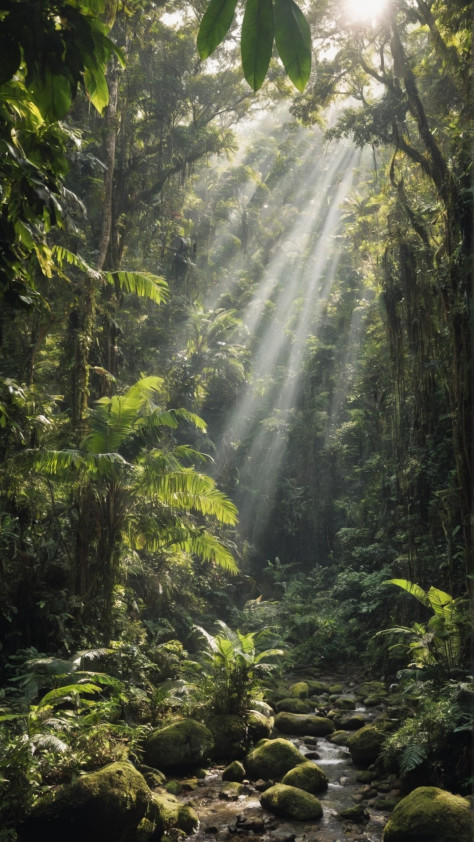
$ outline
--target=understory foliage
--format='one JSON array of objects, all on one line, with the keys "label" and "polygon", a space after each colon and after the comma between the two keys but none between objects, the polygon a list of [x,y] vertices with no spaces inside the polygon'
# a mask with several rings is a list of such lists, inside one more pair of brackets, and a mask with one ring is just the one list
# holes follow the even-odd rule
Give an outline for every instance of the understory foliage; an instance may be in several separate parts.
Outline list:
[{"label": "understory foliage", "polygon": [[[401,684],[404,721],[396,722],[383,750],[388,764],[403,776],[467,790],[470,620],[466,602],[472,590],[471,475],[472,398],[470,293],[472,209],[471,3],[399,0],[367,28],[349,18],[339,0],[309,3],[304,15],[292,0],[243,4],[242,58],[246,84],[235,47],[235,0],[190,3],[132,2],[33,0],[28,18],[21,0],[7,0],[0,12],[0,264],[0,804],[5,839],[15,839],[15,824],[41,793],[126,754],[139,758],[141,739],[149,728],[180,714],[243,713],[276,656],[287,669],[359,662]],[[273,43],[299,93],[295,95],[272,51]]]}]

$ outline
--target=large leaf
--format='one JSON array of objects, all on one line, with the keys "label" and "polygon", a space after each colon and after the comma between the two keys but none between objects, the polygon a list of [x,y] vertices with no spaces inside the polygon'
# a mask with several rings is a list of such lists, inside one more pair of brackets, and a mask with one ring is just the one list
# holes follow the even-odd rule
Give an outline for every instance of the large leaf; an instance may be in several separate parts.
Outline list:
[{"label": "large leaf", "polygon": [[35,74],[31,81],[30,90],[34,101],[41,113],[44,119],[48,122],[55,122],[64,118],[68,112],[71,106],[73,97],[73,86],[70,78],[65,69],[65,73],[52,73],[50,69],[46,68],[42,74]]},{"label": "large leaf", "polygon": [[275,0],[274,9],[275,42],[280,57],[291,81],[299,91],[303,91],[309,79],[311,68],[311,34],[309,26],[302,12],[293,0]]},{"label": "large leaf", "polygon": [[452,596],[432,586],[431,586],[427,594],[430,606],[435,614],[445,619],[448,617],[451,612],[446,610],[446,606],[453,602]]},{"label": "large leaf", "polygon": [[241,46],[242,65],[245,78],[255,92],[260,88],[265,78],[270,61],[273,47],[273,13],[272,0],[247,0],[242,27]]},{"label": "large leaf", "polygon": [[384,582],[384,584],[392,584],[401,588],[412,595],[428,608],[430,604],[427,593],[418,585],[408,580],[402,579],[392,579]]},{"label": "large leaf", "polygon": [[99,113],[102,113],[103,109],[109,104],[109,93],[106,79],[104,73],[100,68],[89,65],[85,70],[84,77],[84,81],[87,92],[92,103]]},{"label": "large leaf", "polygon": [[116,271],[114,272],[106,272],[104,276],[106,281],[114,286],[116,282],[122,290],[130,293],[134,293],[140,297],[147,298],[160,305],[167,298],[168,288],[166,281],[162,277],[148,273],[142,273],[123,271]]},{"label": "large leaf", "polygon": [[230,28],[234,16],[237,0],[211,0],[201,22],[197,38],[197,45],[199,56],[203,60],[209,56],[222,41]]}]

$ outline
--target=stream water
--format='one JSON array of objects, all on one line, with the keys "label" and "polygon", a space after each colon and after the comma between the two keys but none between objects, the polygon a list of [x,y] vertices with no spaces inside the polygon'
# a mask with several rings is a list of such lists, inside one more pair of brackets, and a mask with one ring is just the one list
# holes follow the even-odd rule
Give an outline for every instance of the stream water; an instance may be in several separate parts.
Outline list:
[{"label": "stream water", "polygon": [[[287,737],[292,741],[302,753],[323,769],[329,780],[327,792],[318,796],[323,808],[323,817],[318,820],[298,822],[279,818],[263,809],[260,804],[260,793],[254,784],[246,781],[240,785],[222,782],[222,767],[211,769],[204,780],[199,781],[197,787],[186,794],[184,800],[195,808],[200,818],[200,826],[193,838],[194,842],[226,842],[252,840],[266,842],[342,842],[347,839],[356,842],[381,842],[383,830],[389,815],[389,809],[377,809],[374,805],[374,797],[378,794],[368,785],[358,780],[358,770],[354,767],[348,748],[336,745],[324,738]],[[366,808],[365,819],[361,824],[342,819],[339,813],[361,802]],[[374,714],[359,708],[358,712],[368,713],[367,723]]]}]

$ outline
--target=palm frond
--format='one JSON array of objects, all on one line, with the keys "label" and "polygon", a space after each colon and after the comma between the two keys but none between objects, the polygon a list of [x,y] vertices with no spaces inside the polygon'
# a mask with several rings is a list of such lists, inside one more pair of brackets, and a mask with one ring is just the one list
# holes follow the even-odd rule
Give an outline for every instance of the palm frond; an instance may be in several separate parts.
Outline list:
[{"label": "palm frond", "polygon": [[235,560],[229,550],[226,549],[217,537],[208,532],[203,530],[194,534],[190,534],[186,539],[179,542],[179,546],[187,552],[199,556],[202,560],[215,563],[219,567],[232,575],[238,574],[238,567]]},{"label": "palm frond", "polygon": [[116,271],[103,273],[106,282],[114,286],[118,284],[121,290],[128,293],[133,293],[140,297],[148,299],[158,304],[163,303],[168,296],[168,286],[163,277],[148,273],[140,273],[128,271]]},{"label": "palm frond", "polygon": [[234,526],[238,518],[237,507],[216,486],[215,482],[211,477],[186,468],[166,474],[158,474],[145,468],[142,480],[144,485],[150,493],[155,493],[163,504],[175,509],[197,512],[204,515],[211,515],[221,522]]}]

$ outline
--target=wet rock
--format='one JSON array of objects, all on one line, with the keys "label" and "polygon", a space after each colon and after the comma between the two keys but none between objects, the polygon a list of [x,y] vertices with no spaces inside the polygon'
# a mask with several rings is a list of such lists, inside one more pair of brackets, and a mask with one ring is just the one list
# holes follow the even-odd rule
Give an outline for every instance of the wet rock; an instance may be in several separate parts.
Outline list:
[{"label": "wet rock", "polygon": [[396,797],[374,797],[372,804],[373,808],[385,812],[391,812],[399,802],[400,799]]},{"label": "wet rock", "polygon": [[219,794],[219,799],[227,801],[236,801],[242,793],[243,793],[244,789],[241,783],[233,781],[224,781],[222,788]]},{"label": "wet rock", "polygon": [[350,821],[357,824],[361,824],[366,822],[370,820],[370,815],[366,808],[360,804],[353,807],[348,808],[343,810],[338,814],[341,819]]},{"label": "wet rock", "polygon": [[250,777],[256,779],[260,778],[267,779],[279,779],[292,768],[300,763],[305,762],[307,760],[289,740],[280,738],[273,740],[267,740],[263,741],[244,758],[243,763],[247,773]]},{"label": "wet rock", "polygon": [[261,836],[265,831],[265,825],[263,817],[252,816],[244,817],[238,817],[237,821],[237,825],[238,829],[244,832],[251,832]]},{"label": "wet rock", "polygon": [[263,793],[260,800],[263,807],[279,816],[290,819],[301,821],[320,818],[322,815],[322,807],[319,800],[312,794],[291,786],[280,784],[276,784]]},{"label": "wet rock", "polygon": [[333,732],[336,729],[333,723],[328,717],[322,717],[310,714],[297,714],[282,712],[275,717],[275,726],[280,732],[288,734],[307,735],[311,735],[323,737]]},{"label": "wet rock", "polygon": [[348,745],[353,761],[356,766],[367,767],[376,760],[380,752],[384,737],[383,732],[371,725],[367,725],[354,733],[348,740]]},{"label": "wet rock", "polygon": [[341,727],[347,730],[351,731],[355,731],[365,726],[366,720],[364,716],[359,714],[354,714],[342,718],[341,723]]},{"label": "wet rock", "polygon": [[307,699],[309,692],[309,687],[307,683],[303,681],[295,683],[289,687],[289,692],[290,696],[295,697],[299,699]]},{"label": "wet rock", "polygon": [[269,842],[292,842],[296,839],[296,834],[292,831],[288,829],[284,828],[277,828],[273,830],[269,838]]},{"label": "wet rock", "polygon": [[247,716],[247,724],[248,734],[252,743],[256,743],[261,739],[268,738],[273,730],[274,720],[273,716],[269,717],[259,711],[249,710]]},{"label": "wet rock", "polygon": [[277,711],[282,712],[280,711],[295,713],[312,713],[313,707],[310,701],[302,698],[288,697],[277,702]]},{"label": "wet rock", "polygon": [[22,842],[38,842],[42,839],[51,842],[84,842],[101,842],[105,839],[124,840],[127,833],[136,829],[148,810],[153,796],[143,776],[127,761],[111,763],[98,771],[79,778],[68,786],[60,788],[52,799],[37,802],[19,830],[18,837]]},{"label": "wet rock", "polygon": [[474,829],[469,800],[435,787],[418,787],[396,805],[390,818],[383,831],[383,842],[471,842]]},{"label": "wet rock", "polygon": [[183,719],[161,729],[154,730],[145,744],[145,764],[161,769],[177,768],[199,764],[206,758],[214,746],[214,739],[210,730],[205,726],[191,719]]},{"label": "wet rock", "polygon": [[310,693],[315,695],[322,694],[329,694],[330,690],[330,685],[324,682],[311,680],[307,682]]},{"label": "wet rock", "polygon": [[223,714],[212,717],[208,720],[207,725],[213,736],[214,744],[212,751],[212,757],[217,760],[244,757],[247,735],[247,730],[244,718],[235,714]]},{"label": "wet rock", "polygon": [[346,710],[354,710],[356,706],[356,700],[355,696],[338,696],[335,700],[335,704],[338,708]]},{"label": "wet rock", "polygon": [[138,771],[143,775],[148,786],[152,789],[156,788],[165,784],[166,782],[166,777],[163,773],[158,770],[144,764],[139,764],[137,767]]},{"label": "wet rock", "polygon": [[315,795],[326,791],[328,787],[328,778],[324,771],[313,762],[308,761],[297,766],[286,773],[282,780],[282,784],[299,788]]},{"label": "wet rock", "polygon": [[258,712],[269,718],[271,718],[274,714],[274,710],[271,705],[266,702],[262,700],[256,699],[251,699],[249,705],[250,709]]},{"label": "wet rock", "polygon": [[316,760],[321,759],[321,755],[316,751],[309,751],[305,754],[306,759]]},{"label": "wet rock", "polygon": [[375,777],[375,772],[370,770],[359,770],[356,775],[356,781],[362,783],[370,783]]},{"label": "wet rock", "polygon": [[236,760],[231,763],[223,770],[222,775],[222,780],[236,782],[240,783],[244,780],[245,776],[245,770],[243,764],[239,761]]},{"label": "wet rock", "polygon": [[348,732],[344,730],[335,730],[329,737],[329,741],[334,744],[340,746],[347,746],[348,742],[349,736]]},{"label": "wet rock", "polygon": [[[199,819],[197,814],[193,808],[180,802],[177,798],[166,792],[161,793],[152,793],[150,806],[147,812],[147,818],[153,822],[155,827],[155,834],[162,834],[171,828],[177,828],[187,834],[194,832],[199,824]],[[103,838],[114,838],[108,835]]]},{"label": "wet rock", "polygon": [[262,792],[269,788],[271,784],[267,781],[264,780],[260,778],[256,782],[255,780],[254,786],[257,791]]}]

